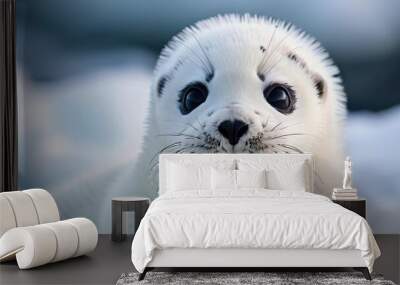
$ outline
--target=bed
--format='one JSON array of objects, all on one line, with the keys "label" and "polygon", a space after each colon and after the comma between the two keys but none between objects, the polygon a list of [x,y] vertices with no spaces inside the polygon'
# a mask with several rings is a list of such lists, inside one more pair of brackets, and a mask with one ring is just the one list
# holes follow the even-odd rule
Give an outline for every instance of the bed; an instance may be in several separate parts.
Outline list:
[{"label": "bed", "polygon": [[159,157],[159,197],[154,200],[136,232],[132,245],[132,261],[136,269],[141,273],[138,279],[143,279],[147,271],[156,268],[211,267],[236,268],[243,271],[247,268],[294,267],[351,267],[361,271],[368,280],[374,261],[379,256],[380,252],[368,223],[360,216],[334,203],[328,198],[314,192],[314,164],[312,154],[164,154]]}]

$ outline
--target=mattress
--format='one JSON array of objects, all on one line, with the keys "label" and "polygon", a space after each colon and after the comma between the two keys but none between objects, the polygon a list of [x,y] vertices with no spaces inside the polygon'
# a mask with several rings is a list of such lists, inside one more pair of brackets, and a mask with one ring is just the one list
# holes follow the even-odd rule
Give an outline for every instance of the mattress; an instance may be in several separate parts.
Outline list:
[{"label": "mattress", "polygon": [[210,193],[195,191],[168,192],[155,199],[139,226],[132,244],[132,261],[137,271],[142,272],[152,259],[156,250],[176,248],[207,249],[229,248],[262,249],[310,249],[359,250],[367,267],[372,271],[374,260],[379,256],[380,252],[368,223],[360,216],[334,203],[329,199],[323,196],[307,192],[258,189],[243,189],[239,191],[224,191],[220,193]]}]

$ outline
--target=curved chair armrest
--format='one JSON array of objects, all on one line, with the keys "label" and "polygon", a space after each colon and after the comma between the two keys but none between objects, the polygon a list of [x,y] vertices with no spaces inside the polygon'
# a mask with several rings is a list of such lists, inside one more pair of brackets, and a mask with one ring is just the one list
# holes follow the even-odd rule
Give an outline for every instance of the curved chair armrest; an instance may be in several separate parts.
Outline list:
[{"label": "curved chair armrest", "polygon": [[85,218],[75,218],[68,220],[26,227],[22,227],[14,228],[6,232],[0,239],[0,261],[10,260],[16,257],[20,269],[26,269],[42,265],[47,263],[54,262],[85,254],[95,249],[98,239],[98,234],[97,229],[93,222]]}]

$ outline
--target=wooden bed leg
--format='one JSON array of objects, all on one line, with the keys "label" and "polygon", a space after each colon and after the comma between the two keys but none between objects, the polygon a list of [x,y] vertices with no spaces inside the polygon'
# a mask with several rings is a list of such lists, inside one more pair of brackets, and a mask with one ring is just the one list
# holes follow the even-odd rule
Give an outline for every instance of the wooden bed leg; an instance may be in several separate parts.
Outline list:
[{"label": "wooden bed leg", "polygon": [[367,280],[372,280],[370,273],[367,267],[364,267],[362,270],[362,272],[364,276]]},{"label": "wooden bed leg", "polygon": [[366,280],[372,280],[371,276],[367,267],[357,267],[353,269],[356,269],[354,270],[360,271],[362,272]]},{"label": "wooden bed leg", "polygon": [[143,272],[139,274],[138,281],[140,281],[144,279],[146,274],[148,270],[146,267]]}]

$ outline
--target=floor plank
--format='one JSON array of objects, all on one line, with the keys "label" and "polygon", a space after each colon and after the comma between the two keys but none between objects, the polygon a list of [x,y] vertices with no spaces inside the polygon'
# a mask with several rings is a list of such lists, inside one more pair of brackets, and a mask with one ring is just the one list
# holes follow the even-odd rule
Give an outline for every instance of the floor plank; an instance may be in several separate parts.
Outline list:
[{"label": "floor plank", "polygon": [[[135,271],[130,259],[130,255],[131,237],[120,243],[111,242],[111,235],[100,235],[97,249],[87,256],[80,257],[28,270],[19,270],[15,262],[4,263],[0,265],[0,285],[28,284],[115,284],[121,274],[125,272]],[[377,260],[375,266],[375,272],[384,274],[385,278],[393,281],[399,284],[400,275],[400,235],[375,235],[376,239],[382,251],[382,257]]]},{"label": "floor plank", "polygon": [[386,279],[391,280],[397,284],[400,284],[400,235],[374,235],[381,251],[381,257],[376,260],[374,267],[374,271],[378,272],[384,275]]},{"label": "floor plank", "polygon": [[0,265],[0,285],[23,284],[115,284],[121,274],[125,272],[133,271],[134,268],[130,260],[130,253],[131,239],[119,243],[111,242],[111,235],[100,235],[98,245],[95,251],[91,253],[87,256],[83,256],[27,270],[19,270],[15,262],[9,262]]}]

